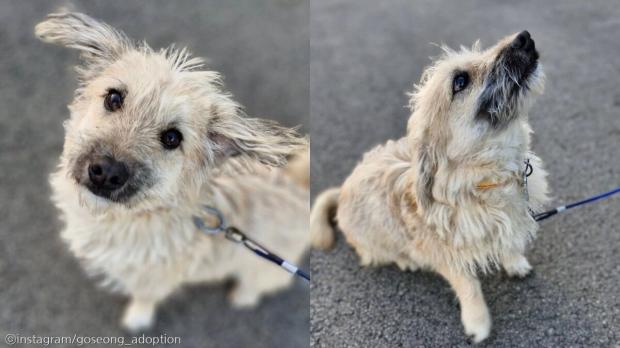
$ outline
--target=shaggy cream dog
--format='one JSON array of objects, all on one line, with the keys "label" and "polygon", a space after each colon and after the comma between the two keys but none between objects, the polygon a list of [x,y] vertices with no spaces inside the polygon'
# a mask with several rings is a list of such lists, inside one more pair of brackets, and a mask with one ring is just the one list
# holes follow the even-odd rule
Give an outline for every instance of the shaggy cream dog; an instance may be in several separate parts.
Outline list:
[{"label": "shaggy cream dog", "polygon": [[36,34],[41,40],[75,49],[81,53],[82,63],[77,69],[80,83],[70,107],[71,116],[65,123],[66,137],[58,171],[51,176],[53,199],[67,224],[61,236],[90,273],[101,276],[104,284],[131,297],[122,322],[128,330],[146,329],[153,324],[156,305],[183,284],[234,278],[238,283],[231,295],[232,304],[243,306],[255,305],[262,295],[284,288],[291,283],[293,276],[219,235],[205,236],[193,226],[192,215],[201,213],[201,205],[206,204],[220,209],[228,222],[290,261],[298,262],[309,245],[308,228],[309,203],[307,183],[307,155],[300,156],[292,170],[266,169],[283,165],[292,152],[307,148],[306,140],[293,131],[264,120],[246,118],[237,104],[221,89],[219,75],[212,71],[201,71],[202,59],[190,57],[186,50],[167,49],[156,52],[146,44],[133,42],[122,33],[79,12],[52,14],[35,28]]},{"label": "shaggy cream dog", "polygon": [[[425,71],[411,98],[412,115],[409,121],[407,137],[377,147],[368,153],[340,188],[330,189],[318,196],[311,215],[311,237],[315,246],[325,248],[330,246],[334,239],[332,228],[329,224],[330,210],[337,208],[336,219],[347,240],[355,249],[363,265],[396,263],[402,270],[424,268],[436,271],[448,280],[460,301],[462,322],[466,333],[475,342],[480,342],[490,334],[491,320],[476,274],[493,270],[502,265],[509,275],[524,276],[532,269],[524,255],[525,247],[535,236],[538,227],[529,210],[537,211],[547,200],[546,173],[539,158],[530,151],[530,128],[527,115],[533,94],[542,92],[544,78],[535,45],[528,31],[506,37],[488,50],[480,51],[478,43],[470,50],[453,51],[446,48],[444,55]],[[534,172],[526,180],[526,164],[529,159]]]}]

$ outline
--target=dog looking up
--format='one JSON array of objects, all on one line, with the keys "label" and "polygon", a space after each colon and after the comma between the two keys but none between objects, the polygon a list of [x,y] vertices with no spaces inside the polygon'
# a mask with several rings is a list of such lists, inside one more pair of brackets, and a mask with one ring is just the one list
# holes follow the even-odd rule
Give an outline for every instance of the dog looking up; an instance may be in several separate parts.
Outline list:
[{"label": "dog looking up", "polygon": [[50,176],[54,200],[66,225],[61,235],[75,256],[80,259],[90,274],[102,276],[104,285],[131,297],[122,322],[127,329],[135,331],[150,327],[154,320],[156,306],[182,284],[235,278],[237,284],[231,295],[232,304],[251,307],[265,294],[284,288],[292,282],[292,276],[219,235],[205,236],[194,227],[191,216],[200,212],[203,204],[214,206],[222,212],[228,222],[293,262],[298,262],[309,245],[308,228],[308,189],[297,182],[307,182],[307,175],[295,170],[296,178],[289,177],[286,169],[265,169],[284,166],[289,154],[306,151],[307,141],[294,131],[265,120],[247,118],[228,93],[222,90],[217,72],[200,70],[204,61],[190,56],[187,51],[171,48],[155,51],[145,43],[135,43],[124,34],[103,23],[80,13],[51,14],[35,28],[36,35],[43,41],[78,50],[82,60],[78,68],[79,86],[69,107],[71,116],[65,123],[66,137],[58,170]]},{"label": "dog looking up", "polygon": [[[489,49],[482,51],[476,43],[472,49],[452,50],[445,48],[445,54],[425,71],[411,98],[412,115],[409,120],[407,136],[397,141],[390,141],[368,152],[340,188],[330,189],[318,196],[311,214],[311,236],[314,247],[327,248],[334,242],[333,230],[329,223],[331,210],[336,209],[336,220],[347,240],[355,249],[363,265],[377,265],[395,263],[403,270],[429,269],[437,272],[447,279],[458,296],[465,333],[475,342],[483,341],[490,333],[491,319],[476,275],[478,271],[487,272],[502,266],[509,275],[522,277],[530,273],[531,267],[524,255],[526,245],[535,237],[538,226],[529,213],[540,209],[547,200],[546,173],[539,158],[530,151],[530,128],[527,115],[534,95],[542,92],[544,79],[534,42],[527,30],[505,38]],[[524,172],[527,159],[533,167],[533,173],[527,178],[529,198],[524,189]]]}]

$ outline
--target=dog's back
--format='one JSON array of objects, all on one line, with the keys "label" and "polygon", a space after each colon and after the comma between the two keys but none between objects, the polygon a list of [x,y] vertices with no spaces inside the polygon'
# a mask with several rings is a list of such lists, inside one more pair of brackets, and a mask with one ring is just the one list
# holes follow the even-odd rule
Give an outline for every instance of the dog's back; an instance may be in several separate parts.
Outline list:
[{"label": "dog's back", "polygon": [[[393,223],[399,220],[401,195],[404,175],[412,166],[411,157],[406,138],[402,138],[396,141],[390,140],[386,144],[377,146],[366,154],[340,188],[330,189],[318,196],[311,214],[311,233],[313,244],[317,247],[326,248],[332,245],[333,239],[333,232],[328,223],[332,211],[335,215],[338,225],[351,245],[355,247],[362,260],[362,264],[394,262],[394,256],[376,257],[382,253],[378,250],[398,250],[406,238],[404,226],[397,226]],[[380,233],[388,228],[393,233]],[[363,206],[373,209],[359,209]],[[369,248],[374,251],[368,253]],[[385,246],[390,243],[390,247]]]}]

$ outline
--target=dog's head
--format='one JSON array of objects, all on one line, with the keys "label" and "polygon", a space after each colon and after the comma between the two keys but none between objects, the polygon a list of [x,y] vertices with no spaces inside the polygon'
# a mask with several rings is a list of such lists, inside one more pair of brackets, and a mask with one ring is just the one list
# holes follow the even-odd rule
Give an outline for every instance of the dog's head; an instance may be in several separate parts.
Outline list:
[{"label": "dog's head", "polygon": [[438,172],[448,167],[455,169],[470,162],[484,163],[508,148],[523,150],[528,140],[527,114],[533,95],[543,92],[544,76],[538,60],[539,56],[534,41],[526,30],[500,40],[494,47],[481,51],[477,42],[472,49],[462,48],[459,52],[445,48],[445,54],[424,72],[421,82],[412,95],[411,102],[413,113],[408,125],[409,138],[417,152],[415,156],[419,167],[417,189],[418,203],[427,207],[432,201],[433,181]]},{"label": "dog's head", "polygon": [[80,83],[70,108],[72,117],[65,123],[66,135],[61,167],[77,184],[84,200],[102,204],[119,203],[129,207],[146,202],[155,205],[171,203],[197,190],[227,158],[234,157],[234,163],[259,162],[266,165],[277,166],[284,164],[287,155],[305,145],[305,140],[294,131],[265,120],[246,118],[238,105],[222,90],[218,73],[200,70],[203,60],[189,56],[186,50],[167,49],[155,51],[144,43],[134,43],[124,34],[105,24],[79,13],[51,14],[35,27],[35,33],[41,40],[75,49],[81,53],[82,62],[77,68]]}]

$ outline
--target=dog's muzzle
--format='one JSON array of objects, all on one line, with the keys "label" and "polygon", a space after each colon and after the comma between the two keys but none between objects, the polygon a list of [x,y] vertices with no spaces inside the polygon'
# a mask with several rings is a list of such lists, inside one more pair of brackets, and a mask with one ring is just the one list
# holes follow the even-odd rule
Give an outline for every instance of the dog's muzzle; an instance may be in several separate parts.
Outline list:
[{"label": "dog's muzzle", "polygon": [[521,31],[515,38],[504,50],[502,53],[505,57],[500,57],[501,62],[505,67],[507,73],[511,75],[510,77],[517,80],[519,84],[524,84],[529,76],[536,68],[539,55],[536,49],[534,40],[531,37],[529,31]]},{"label": "dog's muzzle", "polygon": [[101,157],[93,160],[88,164],[87,173],[88,171],[88,179],[87,186],[94,194],[106,197],[110,197],[112,193],[122,188],[128,181],[131,175],[129,169],[125,163],[116,160],[110,157]]},{"label": "dog's muzzle", "polygon": [[137,190],[136,186],[132,184],[133,172],[125,162],[119,161],[111,157],[105,156],[91,159],[87,165],[87,178],[83,183],[89,191],[98,196],[109,199],[116,202],[120,202],[125,201],[135,194]]},{"label": "dog's muzzle", "polygon": [[484,86],[478,99],[479,105],[477,118],[489,122],[495,128],[502,128],[519,115],[519,100],[529,89],[530,78],[537,69],[539,55],[536,50],[535,43],[528,31],[522,31],[507,45],[500,51],[493,66],[485,79]]},{"label": "dog's muzzle", "polygon": [[77,160],[73,171],[73,175],[78,184],[82,185],[95,195],[109,200],[115,202],[126,202],[140,190],[147,186],[149,182],[146,168],[134,161],[126,161],[120,160],[110,155],[96,155],[91,153],[82,156]]}]

